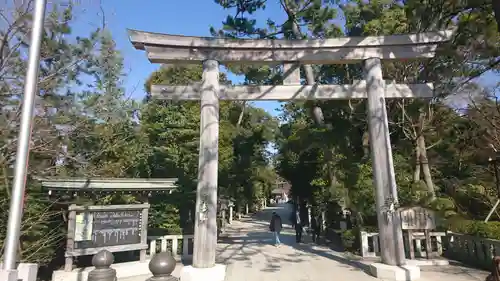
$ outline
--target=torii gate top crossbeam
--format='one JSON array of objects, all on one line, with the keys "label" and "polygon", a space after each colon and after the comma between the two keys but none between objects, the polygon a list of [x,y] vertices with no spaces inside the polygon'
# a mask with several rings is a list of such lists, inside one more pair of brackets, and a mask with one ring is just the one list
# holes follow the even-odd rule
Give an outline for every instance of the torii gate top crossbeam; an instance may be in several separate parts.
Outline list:
[{"label": "torii gate top crossbeam", "polygon": [[306,64],[323,64],[356,63],[369,58],[376,57],[382,59],[413,59],[433,57],[438,44],[450,40],[453,30],[414,34],[382,36],[354,37],[346,37],[326,39],[294,40],[274,39],[228,39],[186,36],[154,33],[134,30],[128,30],[130,39],[136,49],[146,50],[149,60],[154,63],[198,63],[205,60],[216,60],[222,63],[234,62],[245,63],[261,63],[270,64],[274,63],[295,62]]}]

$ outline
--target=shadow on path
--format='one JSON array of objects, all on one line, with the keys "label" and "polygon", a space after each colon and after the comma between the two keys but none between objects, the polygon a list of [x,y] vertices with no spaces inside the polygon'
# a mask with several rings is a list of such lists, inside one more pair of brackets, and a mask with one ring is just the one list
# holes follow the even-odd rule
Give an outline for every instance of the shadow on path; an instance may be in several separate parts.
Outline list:
[{"label": "shadow on path", "polygon": [[[270,207],[252,216],[233,223],[226,232],[227,237],[222,239],[218,247],[218,262],[228,264],[228,269],[226,281],[247,280],[285,280],[289,281],[300,280],[322,280],[335,276],[343,279],[354,278],[359,281],[368,280],[373,280],[374,278],[366,274],[367,265],[345,258],[341,252],[337,252],[327,247],[315,245],[308,236],[304,236],[304,243],[295,243],[295,234],[289,222],[291,204],[283,204],[274,207]],[[273,235],[268,229],[270,219],[273,211],[277,212],[282,218],[284,226],[280,239],[282,243],[281,247],[275,247]]]},{"label": "shadow on path", "polygon": [[[269,207],[258,213],[238,221],[233,222],[226,231],[227,237],[222,238],[218,246],[217,262],[227,264],[226,281],[310,281],[339,280],[372,281],[377,279],[367,274],[369,269],[369,261],[357,260],[350,254],[324,246],[314,244],[309,236],[304,236],[304,243],[295,243],[295,234],[290,224],[289,219],[292,206],[288,204],[283,204],[277,206]],[[455,265],[448,266],[421,266],[421,281],[435,280],[446,281],[482,281],[488,273],[478,270]],[[282,217],[284,227],[280,236],[282,247],[275,247],[273,235],[268,229],[271,216],[274,210]]]}]

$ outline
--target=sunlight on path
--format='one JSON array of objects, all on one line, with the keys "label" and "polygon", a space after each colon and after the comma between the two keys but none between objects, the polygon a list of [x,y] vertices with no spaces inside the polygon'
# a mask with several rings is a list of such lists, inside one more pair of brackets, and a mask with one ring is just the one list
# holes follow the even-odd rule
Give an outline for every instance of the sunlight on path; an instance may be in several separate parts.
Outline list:
[{"label": "sunlight on path", "polygon": [[[291,205],[286,204],[276,207],[270,207],[249,218],[245,218],[240,221],[235,221],[228,228],[227,233],[229,237],[221,239],[218,245],[217,263],[227,264],[227,269],[225,281],[323,281],[327,280],[344,281],[369,281],[380,280],[368,275],[366,271],[370,262],[363,262],[348,259],[344,253],[335,251],[325,246],[318,246],[312,243],[309,238],[305,236],[305,243],[299,244],[295,243],[294,232],[288,221]],[[484,281],[488,273],[483,271],[460,266],[429,266],[421,268],[421,281]],[[282,246],[278,248],[273,245],[273,238],[268,229],[269,222],[273,211],[279,212],[285,225],[281,236]],[[137,276],[128,278],[120,278],[119,281],[145,281],[149,276]],[[173,275],[178,277],[183,265],[178,264]]]},{"label": "sunlight on path", "polygon": [[[226,281],[322,281],[326,280],[353,281],[368,281],[379,280],[367,274],[368,263],[349,260],[343,253],[334,251],[327,247],[314,245],[307,237],[304,244],[295,243],[294,231],[288,223],[291,205],[285,204],[277,207],[270,207],[255,215],[251,218],[247,218],[240,221],[236,221],[229,227],[227,232],[228,238],[222,239],[218,246],[217,262],[227,264]],[[487,276],[485,272],[458,266],[445,266],[435,267],[431,266],[421,268],[421,280],[426,281],[436,280],[445,281],[482,281]],[[282,246],[278,248],[273,245],[273,238],[268,229],[269,220],[273,211],[279,212],[284,223],[284,228],[281,238]]]},{"label": "sunlight on path", "polygon": [[229,238],[222,241],[219,245],[218,262],[228,264],[226,281],[272,281],[290,281],[329,280],[327,279],[360,281],[369,280],[378,280],[363,272],[360,268],[353,267],[350,262],[333,255],[331,250],[323,247],[315,246],[306,239],[305,244],[296,244],[293,230],[290,225],[284,225],[284,230],[281,236],[282,246],[277,249],[273,244],[272,234],[268,231],[268,224],[272,211],[277,211],[281,216],[284,223],[288,222],[290,206],[286,204],[273,208],[269,208],[258,214],[256,219],[247,219],[233,224],[228,232]]}]

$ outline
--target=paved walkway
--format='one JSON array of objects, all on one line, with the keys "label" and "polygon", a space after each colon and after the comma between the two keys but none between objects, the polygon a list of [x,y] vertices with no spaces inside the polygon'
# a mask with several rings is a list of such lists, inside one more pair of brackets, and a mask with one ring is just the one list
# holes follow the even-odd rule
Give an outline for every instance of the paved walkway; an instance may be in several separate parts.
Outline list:
[{"label": "paved walkway", "polygon": [[[350,255],[332,250],[328,247],[315,245],[305,237],[305,243],[299,244],[295,243],[294,231],[288,223],[291,205],[285,204],[277,207],[269,207],[250,218],[245,218],[230,225],[225,233],[229,236],[221,240],[218,246],[217,263],[227,264],[226,281],[323,281],[327,280],[350,281],[372,281],[379,280],[366,273],[370,262],[356,260]],[[455,265],[451,266],[421,266],[421,281],[484,281],[488,273],[480,270]],[[273,211],[278,212],[283,219],[284,229],[281,235],[282,247],[276,248],[273,244],[273,237],[267,228]],[[144,281],[150,276],[137,276],[129,278],[121,278],[120,281]],[[173,275],[179,278],[179,273],[182,268],[182,264],[178,264]]]},{"label": "paved walkway", "polygon": [[[234,222],[227,231],[228,237],[222,240],[218,248],[218,263],[228,264],[226,281],[320,281],[328,280],[354,281],[366,281],[379,280],[367,274],[368,264],[348,258],[344,253],[335,251],[325,246],[318,246],[306,240],[303,244],[296,244],[293,229],[287,223],[291,205],[285,204],[277,207],[269,207],[253,217]],[[422,281],[436,280],[445,281],[485,281],[486,272],[459,266],[425,266],[421,268]],[[268,229],[268,224],[273,210],[280,214],[285,225],[281,238],[283,245],[277,249],[273,244],[273,238]]]}]

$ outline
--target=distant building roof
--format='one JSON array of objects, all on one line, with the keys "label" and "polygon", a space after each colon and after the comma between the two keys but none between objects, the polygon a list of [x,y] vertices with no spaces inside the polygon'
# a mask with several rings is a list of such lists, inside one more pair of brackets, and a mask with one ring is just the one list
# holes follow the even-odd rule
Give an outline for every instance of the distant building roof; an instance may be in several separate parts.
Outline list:
[{"label": "distant building roof", "polygon": [[290,189],[282,188],[276,188],[278,189],[274,189],[270,192],[273,194],[284,194],[282,193],[288,194],[289,190]]},{"label": "distant building roof", "polygon": [[51,191],[92,192],[94,191],[101,192],[166,192],[170,193],[178,188],[176,186],[177,178],[59,178],[55,177],[55,178],[38,178],[43,187],[51,192]]}]

